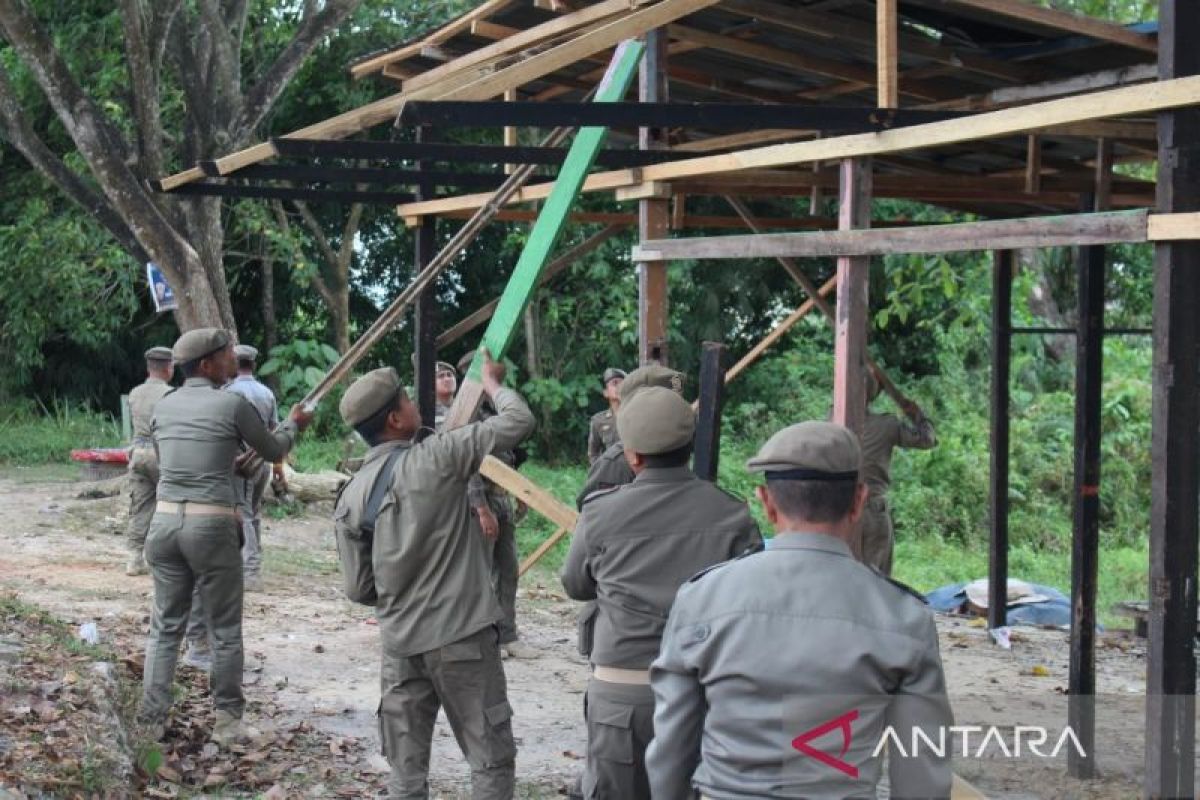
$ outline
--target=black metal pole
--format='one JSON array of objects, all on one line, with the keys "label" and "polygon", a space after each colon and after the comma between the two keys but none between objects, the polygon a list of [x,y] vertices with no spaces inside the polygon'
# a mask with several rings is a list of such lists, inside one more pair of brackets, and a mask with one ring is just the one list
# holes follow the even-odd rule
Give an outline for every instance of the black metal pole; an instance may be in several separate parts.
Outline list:
[{"label": "black metal pole", "polygon": [[[1197,623],[1198,503],[1200,444],[1200,409],[1198,405],[1197,354],[1200,332],[1200,241],[1179,241],[1155,245],[1152,431],[1152,479],[1148,635],[1145,794],[1152,798],[1194,797],[1196,664],[1194,644]],[[1200,109],[1191,107],[1158,114],[1158,145],[1157,207],[1160,212],[1200,212]],[[1196,47],[1195,34],[1200,28],[1200,4],[1192,0],[1160,0],[1158,41],[1159,77],[1164,80],[1200,74],[1200,47]]]},{"label": "black metal pole", "polygon": [[693,471],[699,478],[712,482],[717,480],[719,461],[721,415],[724,397],[725,369],[723,362],[725,348],[723,344],[714,342],[704,342],[699,375],[699,395],[693,465]]},{"label": "black metal pole", "polygon": [[1075,778],[1092,778],[1095,774],[1095,641],[1099,546],[1099,530],[1101,455],[1101,415],[1106,247],[1101,245],[1076,248],[1078,311],[1076,343],[1076,368],[1074,508],[1072,559],[1072,621],[1070,643],[1068,723],[1078,739],[1081,748],[1068,748],[1068,773]]},{"label": "black metal pole", "polygon": [[[436,370],[438,326],[438,306],[436,300],[436,283],[419,294],[414,310],[414,384],[418,408],[424,427],[432,429],[435,423],[436,409]],[[424,216],[415,231],[414,274],[418,273],[429,264],[436,253],[436,216]],[[427,183],[420,183],[416,194],[423,199],[432,195],[432,187]],[[423,126],[417,129],[417,142],[428,141],[431,132]],[[427,165],[418,163],[418,170],[427,169]]]},{"label": "black metal pole", "polygon": [[1008,564],[1009,458],[1010,421],[1009,414],[1009,387],[1010,383],[1012,283],[1015,257],[1015,251],[1004,250],[993,253],[993,268],[991,398],[990,420],[991,424],[990,483],[989,501],[990,510],[988,627],[994,628],[1006,625]]}]

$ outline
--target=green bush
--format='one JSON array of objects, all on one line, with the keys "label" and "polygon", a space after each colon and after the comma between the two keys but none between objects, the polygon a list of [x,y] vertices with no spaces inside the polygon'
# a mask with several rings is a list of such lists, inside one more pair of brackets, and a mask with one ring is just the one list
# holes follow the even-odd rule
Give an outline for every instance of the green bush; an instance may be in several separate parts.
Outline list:
[{"label": "green bush", "polygon": [[26,466],[68,461],[70,450],[77,449],[120,446],[121,442],[120,424],[109,415],[95,412],[84,406],[64,401],[55,400],[48,406],[30,403],[0,407],[0,464],[8,466]]}]

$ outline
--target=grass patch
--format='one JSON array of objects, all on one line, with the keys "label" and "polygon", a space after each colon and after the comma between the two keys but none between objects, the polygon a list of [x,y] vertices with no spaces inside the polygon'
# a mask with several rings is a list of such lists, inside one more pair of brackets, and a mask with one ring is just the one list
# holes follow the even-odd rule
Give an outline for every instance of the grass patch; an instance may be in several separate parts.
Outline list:
[{"label": "grass patch", "polygon": [[29,404],[0,408],[0,466],[27,466],[68,462],[71,449],[119,446],[122,442],[120,423],[110,415],[94,412],[81,405],[56,401],[49,407]]},{"label": "grass patch", "polygon": [[264,551],[265,572],[270,575],[293,576],[332,575],[338,573],[340,566],[335,555],[322,551],[309,551],[271,548]]},{"label": "grass patch", "polygon": [[348,457],[357,457],[363,455],[368,448],[355,436],[329,439],[306,436],[302,433],[290,457],[295,470],[302,472],[317,472],[335,469],[339,462]]}]

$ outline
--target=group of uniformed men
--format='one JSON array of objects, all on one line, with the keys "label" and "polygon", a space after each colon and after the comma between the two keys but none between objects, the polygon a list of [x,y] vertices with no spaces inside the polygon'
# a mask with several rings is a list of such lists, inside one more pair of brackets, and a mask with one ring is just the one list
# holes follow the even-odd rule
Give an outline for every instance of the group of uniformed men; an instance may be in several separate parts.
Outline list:
[{"label": "group of uniformed men", "polygon": [[[887,487],[873,487],[863,450],[930,441],[933,430],[914,407],[863,445],[849,430],[825,421],[794,424],[771,437],[746,467],[765,478],[756,495],[776,534],[766,546],[745,502],[690,473],[695,414],[682,396],[683,375],[652,364],[627,374],[611,369],[603,377],[610,410],[593,427],[596,461],[611,470],[581,502],[582,510],[561,575],[566,593],[583,602],[579,646],[592,665],[584,705],[589,744],[584,775],[572,792],[587,798],[872,797],[880,776],[879,739],[889,725],[902,742],[916,726],[932,736],[951,723],[933,618],[919,598],[854,557],[851,549],[871,505]],[[421,437],[421,418],[394,368],[375,369],[350,385],[339,405],[340,416],[371,446],[361,467],[338,496],[333,519],[348,597],[374,606],[382,637],[380,736],[391,769],[387,792],[393,798],[426,798],[434,723],[443,709],[470,766],[474,798],[513,797],[516,747],[500,649],[516,642],[511,583],[496,578],[497,563],[508,564],[512,516],[477,474],[485,457],[513,452],[535,427],[530,410],[485,351],[481,376],[490,408],[469,425]],[[247,735],[241,689],[243,576],[234,461],[246,445],[271,462],[283,458],[312,416],[298,407],[272,432],[243,396],[220,391],[235,363],[230,334],[205,328],[182,335],[171,353],[187,380],[158,401],[147,429],[161,472],[144,552],[156,582],[141,713],[162,734],[175,662],[196,589],[215,649],[210,680],[218,716],[212,739],[222,745]],[[951,780],[948,761],[927,750],[909,757],[892,753],[888,765],[892,797],[947,797]],[[457,387],[453,368],[438,364],[438,395],[445,411]]]}]

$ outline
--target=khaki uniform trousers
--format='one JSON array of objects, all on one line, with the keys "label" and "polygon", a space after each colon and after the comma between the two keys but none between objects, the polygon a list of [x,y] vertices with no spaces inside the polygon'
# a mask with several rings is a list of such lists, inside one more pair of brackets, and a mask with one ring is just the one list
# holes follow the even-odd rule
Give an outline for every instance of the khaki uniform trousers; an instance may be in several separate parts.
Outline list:
[{"label": "khaki uniform trousers", "polygon": [[587,758],[581,793],[586,800],[649,800],[650,792],[645,764],[645,752],[653,736],[654,695],[650,686],[612,683],[594,678],[589,679],[585,702],[585,713],[588,735]]},{"label": "khaki uniform trousers", "polygon": [[398,658],[387,656],[386,631],[381,673],[382,699],[378,711],[382,751],[392,768],[388,783],[388,797],[397,800],[426,800],[429,796],[428,775],[434,728],[439,709],[443,707],[457,741],[471,768],[472,800],[511,800],[515,787],[515,746],[511,724],[512,709],[508,702],[506,684],[495,626],[490,626],[456,642],[416,656]]},{"label": "khaki uniform trousers", "polygon": [[126,535],[127,548],[133,553],[142,553],[152,518],[155,512],[156,494],[156,482],[137,472],[130,470],[127,474],[130,493],[130,504]]},{"label": "khaki uniform trousers", "polygon": [[498,518],[499,532],[491,550],[492,566],[491,574],[493,586],[504,617],[498,624],[499,641],[501,645],[517,641],[519,637],[516,621],[516,597],[518,584],[519,560],[516,537],[516,527],[510,513],[509,514]]},{"label": "khaki uniform trousers", "polygon": [[213,649],[213,664],[209,682],[216,708],[241,717],[244,706],[242,687],[243,660],[242,619],[243,582],[238,520],[232,515],[189,515],[184,511],[169,513],[159,511],[153,516],[144,552],[154,581],[154,605],[145,658],[142,716],[157,720],[166,716],[171,702],[171,690],[180,644],[188,624],[194,589],[202,601],[202,615]]},{"label": "khaki uniform trousers", "polygon": [[861,518],[863,562],[877,569],[885,575],[890,576],[892,571],[894,550],[894,533],[889,504],[886,496],[873,496],[868,499]]}]

